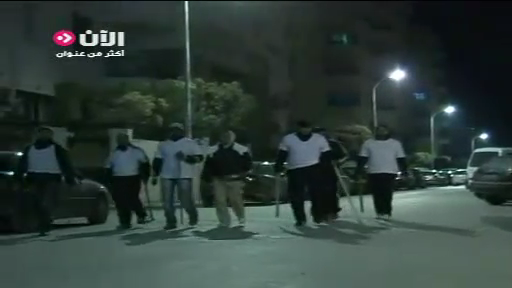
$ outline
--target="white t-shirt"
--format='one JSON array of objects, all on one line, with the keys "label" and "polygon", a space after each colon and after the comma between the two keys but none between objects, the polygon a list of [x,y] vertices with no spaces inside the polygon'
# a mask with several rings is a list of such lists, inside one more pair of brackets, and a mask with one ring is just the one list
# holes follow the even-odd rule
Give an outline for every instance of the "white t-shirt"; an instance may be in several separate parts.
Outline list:
[{"label": "white t-shirt", "polygon": [[363,143],[359,156],[368,158],[367,166],[368,164],[367,172],[371,174],[384,173],[396,174],[399,170],[397,158],[404,158],[405,154],[401,143],[397,140],[391,138],[386,140],[381,140],[369,139]]},{"label": "white t-shirt", "polygon": [[62,172],[60,168],[56,154],[56,149],[55,145],[51,145],[46,148],[42,149],[37,149],[33,146],[29,149],[28,156],[28,164],[27,171],[33,173],[42,173],[61,174]]},{"label": "white t-shirt", "polygon": [[282,140],[279,146],[279,150],[288,151],[287,169],[293,169],[311,166],[319,163],[321,154],[331,149],[325,137],[319,134],[313,133],[307,141],[301,141],[295,133],[294,133],[285,136]]},{"label": "white t-shirt", "polygon": [[193,139],[183,138],[177,141],[166,140],[160,143],[155,154],[155,158],[159,158],[163,160],[162,169],[160,176],[165,179],[187,179],[194,178],[196,173],[195,164],[190,164],[176,158],[176,154],[181,151],[185,155],[204,155],[200,147]]},{"label": "white t-shirt", "polygon": [[129,147],[124,151],[117,149],[113,151],[107,160],[105,167],[112,169],[113,176],[135,176],[139,174],[139,170],[140,164],[149,162],[148,158],[142,149],[133,147]]}]

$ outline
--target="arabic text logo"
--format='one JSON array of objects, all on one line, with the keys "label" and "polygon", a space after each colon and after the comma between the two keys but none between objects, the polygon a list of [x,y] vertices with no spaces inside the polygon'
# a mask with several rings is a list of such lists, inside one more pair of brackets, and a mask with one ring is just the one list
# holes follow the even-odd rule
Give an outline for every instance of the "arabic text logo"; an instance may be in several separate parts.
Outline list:
[{"label": "arabic text logo", "polygon": [[53,40],[55,43],[56,44],[60,46],[69,46],[76,42],[76,37],[73,32],[66,30],[62,30],[57,32],[53,35]]},{"label": "arabic text logo", "polygon": [[116,46],[121,47],[125,46],[125,37],[124,32],[110,32],[106,30],[100,30],[99,34],[94,33],[90,30],[86,30],[84,34],[79,34],[79,42],[81,46],[89,47],[98,46],[104,46],[109,47]]}]

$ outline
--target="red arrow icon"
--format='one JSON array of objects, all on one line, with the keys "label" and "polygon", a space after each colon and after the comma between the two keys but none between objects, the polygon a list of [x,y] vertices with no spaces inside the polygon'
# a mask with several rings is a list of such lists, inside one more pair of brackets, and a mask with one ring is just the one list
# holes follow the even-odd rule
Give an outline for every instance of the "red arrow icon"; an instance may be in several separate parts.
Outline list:
[{"label": "red arrow icon", "polygon": [[71,45],[76,41],[76,37],[73,32],[66,30],[62,30],[57,32],[53,35],[53,40],[55,43],[56,44],[60,46],[67,46]]}]

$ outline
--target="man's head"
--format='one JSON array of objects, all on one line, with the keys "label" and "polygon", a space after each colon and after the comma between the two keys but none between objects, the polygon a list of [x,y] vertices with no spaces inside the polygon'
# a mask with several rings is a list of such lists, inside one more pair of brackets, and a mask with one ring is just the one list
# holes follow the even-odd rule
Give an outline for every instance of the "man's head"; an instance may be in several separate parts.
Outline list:
[{"label": "man's head", "polygon": [[312,133],[312,128],[310,123],[306,121],[302,120],[297,122],[298,129],[298,133],[304,135],[308,135]]},{"label": "man's head", "polygon": [[49,127],[41,127],[37,129],[36,134],[36,141],[40,141],[47,142],[54,140],[53,139],[54,134],[52,129]]},{"label": "man's head", "polygon": [[220,143],[225,146],[229,146],[229,145],[233,144],[236,139],[236,136],[234,132],[230,130],[223,131],[220,137]]},{"label": "man's head", "polygon": [[375,138],[378,140],[386,140],[390,138],[391,132],[388,126],[384,125],[378,125],[375,132]]},{"label": "man's head", "polygon": [[128,134],[124,133],[118,133],[116,139],[118,146],[124,146],[124,147],[128,146],[130,140]]},{"label": "man's head", "polygon": [[169,127],[170,131],[170,135],[169,135],[171,140],[178,140],[185,136],[185,133],[183,124],[179,123],[172,123]]}]

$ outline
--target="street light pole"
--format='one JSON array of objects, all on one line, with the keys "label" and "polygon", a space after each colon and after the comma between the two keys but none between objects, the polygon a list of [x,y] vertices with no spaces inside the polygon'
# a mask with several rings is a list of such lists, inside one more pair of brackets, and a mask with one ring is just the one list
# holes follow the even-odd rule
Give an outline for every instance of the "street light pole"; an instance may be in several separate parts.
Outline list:
[{"label": "street light pole", "polygon": [[432,168],[435,168],[435,161],[437,154],[436,144],[435,139],[435,117],[439,115],[440,113],[451,114],[455,112],[456,112],[456,108],[454,106],[448,105],[450,106],[447,106],[443,109],[439,111],[432,113],[430,117],[430,145],[431,155],[433,159],[432,164]]},{"label": "street light pole", "polygon": [[383,78],[374,85],[372,91],[372,113],[373,127],[373,131],[375,131],[378,125],[377,110],[377,89],[379,86],[386,78]]},{"label": "street light pole", "polygon": [[473,137],[471,140],[471,151],[474,151],[476,147],[477,140],[480,139],[485,141],[486,140],[490,137],[489,136],[487,133],[482,133],[478,135]]},{"label": "street light pole", "polygon": [[192,138],[192,115],[193,111],[192,106],[191,75],[191,68],[190,29],[189,6],[189,1],[184,1],[185,40],[185,85],[187,105],[186,112],[186,129],[187,137]]}]

